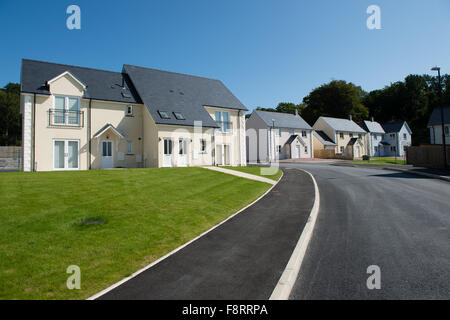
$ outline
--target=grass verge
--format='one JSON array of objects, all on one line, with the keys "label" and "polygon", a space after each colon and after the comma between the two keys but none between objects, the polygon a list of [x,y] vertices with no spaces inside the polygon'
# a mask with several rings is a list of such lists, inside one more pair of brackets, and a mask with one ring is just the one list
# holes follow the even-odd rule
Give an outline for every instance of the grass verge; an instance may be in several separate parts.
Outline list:
[{"label": "grass verge", "polygon": [[360,164],[379,165],[406,165],[406,160],[400,158],[388,157],[371,157],[369,161],[359,160],[352,161],[349,163],[356,164]]},{"label": "grass verge", "polygon": [[[201,168],[162,168],[155,169],[104,170],[68,172],[9,173],[0,173],[0,295],[0,299],[84,299],[129,275],[212,227],[263,194],[271,185]],[[70,275],[65,273],[69,264],[81,267],[81,290],[68,290],[65,282]]]}]

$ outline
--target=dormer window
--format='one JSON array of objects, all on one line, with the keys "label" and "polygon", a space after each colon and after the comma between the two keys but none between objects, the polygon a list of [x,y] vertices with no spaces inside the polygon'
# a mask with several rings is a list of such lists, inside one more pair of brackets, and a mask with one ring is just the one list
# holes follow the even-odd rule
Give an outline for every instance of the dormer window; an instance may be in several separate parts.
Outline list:
[{"label": "dormer window", "polygon": [[166,111],[160,111],[159,109],[158,113],[162,119],[170,119],[170,116],[168,112]]},{"label": "dormer window", "polygon": [[182,113],[178,112],[173,112],[174,115],[177,120],[185,120],[185,118]]},{"label": "dormer window", "polygon": [[131,106],[127,106],[126,109],[126,116],[133,116],[133,106],[129,105]]}]

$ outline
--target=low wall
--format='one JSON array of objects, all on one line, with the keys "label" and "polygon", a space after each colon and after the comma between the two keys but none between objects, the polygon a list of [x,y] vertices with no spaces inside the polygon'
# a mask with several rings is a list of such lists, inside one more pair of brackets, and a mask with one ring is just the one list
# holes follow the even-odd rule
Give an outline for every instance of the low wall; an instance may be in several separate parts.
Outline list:
[{"label": "low wall", "polygon": [[0,170],[20,170],[22,166],[22,147],[10,146],[0,146]]},{"label": "low wall", "polygon": [[[419,146],[412,146],[406,148],[406,163],[416,166],[431,167],[443,167],[443,149],[441,145],[421,145]],[[446,147],[447,161],[450,166],[450,145],[447,145]]]},{"label": "low wall", "polygon": [[315,149],[314,152],[314,156],[315,158],[324,159],[334,159],[351,160],[353,159],[352,155],[347,152],[346,152],[343,154],[336,154],[334,149],[318,149],[320,150]]}]

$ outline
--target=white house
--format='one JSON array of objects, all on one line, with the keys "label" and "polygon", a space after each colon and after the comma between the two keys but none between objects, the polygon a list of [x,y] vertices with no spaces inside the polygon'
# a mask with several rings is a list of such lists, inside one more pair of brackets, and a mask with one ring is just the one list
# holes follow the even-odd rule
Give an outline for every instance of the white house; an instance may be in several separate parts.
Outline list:
[{"label": "white house", "polygon": [[[441,115],[441,111],[440,107],[434,109],[431,115],[428,123],[428,127],[430,131],[430,144],[442,144],[442,130]],[[446,144],[450,144],[450,106],[446,106],[444,109],[444,128],[445,140]]]},{"label": "white house", "polygon": [[371,118],[371,121],[364,121],[360,123],[360,127],[367,131],[366,140],[367,154],[371,156],[380,157],[384,155],[382,153],[384,148],[383,139],[385,131],[382,126],[378,122],[374,121],[374,118]]},{"label": "white house", "polygon": [[297,114],[299,113],[291,114],[254,110],[249,118],[246,122],[247,148],[247,158],[249,162],[270,162],[283,159],[302,158],[314,158],[312,136],[312,127]]},{"label": "white house", "polygon": [[385,132],[384,137],[382,142],[383,146],[381,156],[396,156],[403,157],[405,154],[405,147],[411,146],[412,136],[412,132],[405,120],[400,122],[383,123],[382,126]]}]

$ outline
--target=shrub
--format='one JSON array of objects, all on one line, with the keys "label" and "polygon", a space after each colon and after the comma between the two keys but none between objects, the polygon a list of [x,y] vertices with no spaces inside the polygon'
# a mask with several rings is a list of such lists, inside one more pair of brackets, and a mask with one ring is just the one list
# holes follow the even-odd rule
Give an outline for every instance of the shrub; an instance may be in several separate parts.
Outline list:
[{"label": "shrub", "polygon": [[370,160],[370,156],[368,155],[363,155],[362,159],[368,161]]}]

